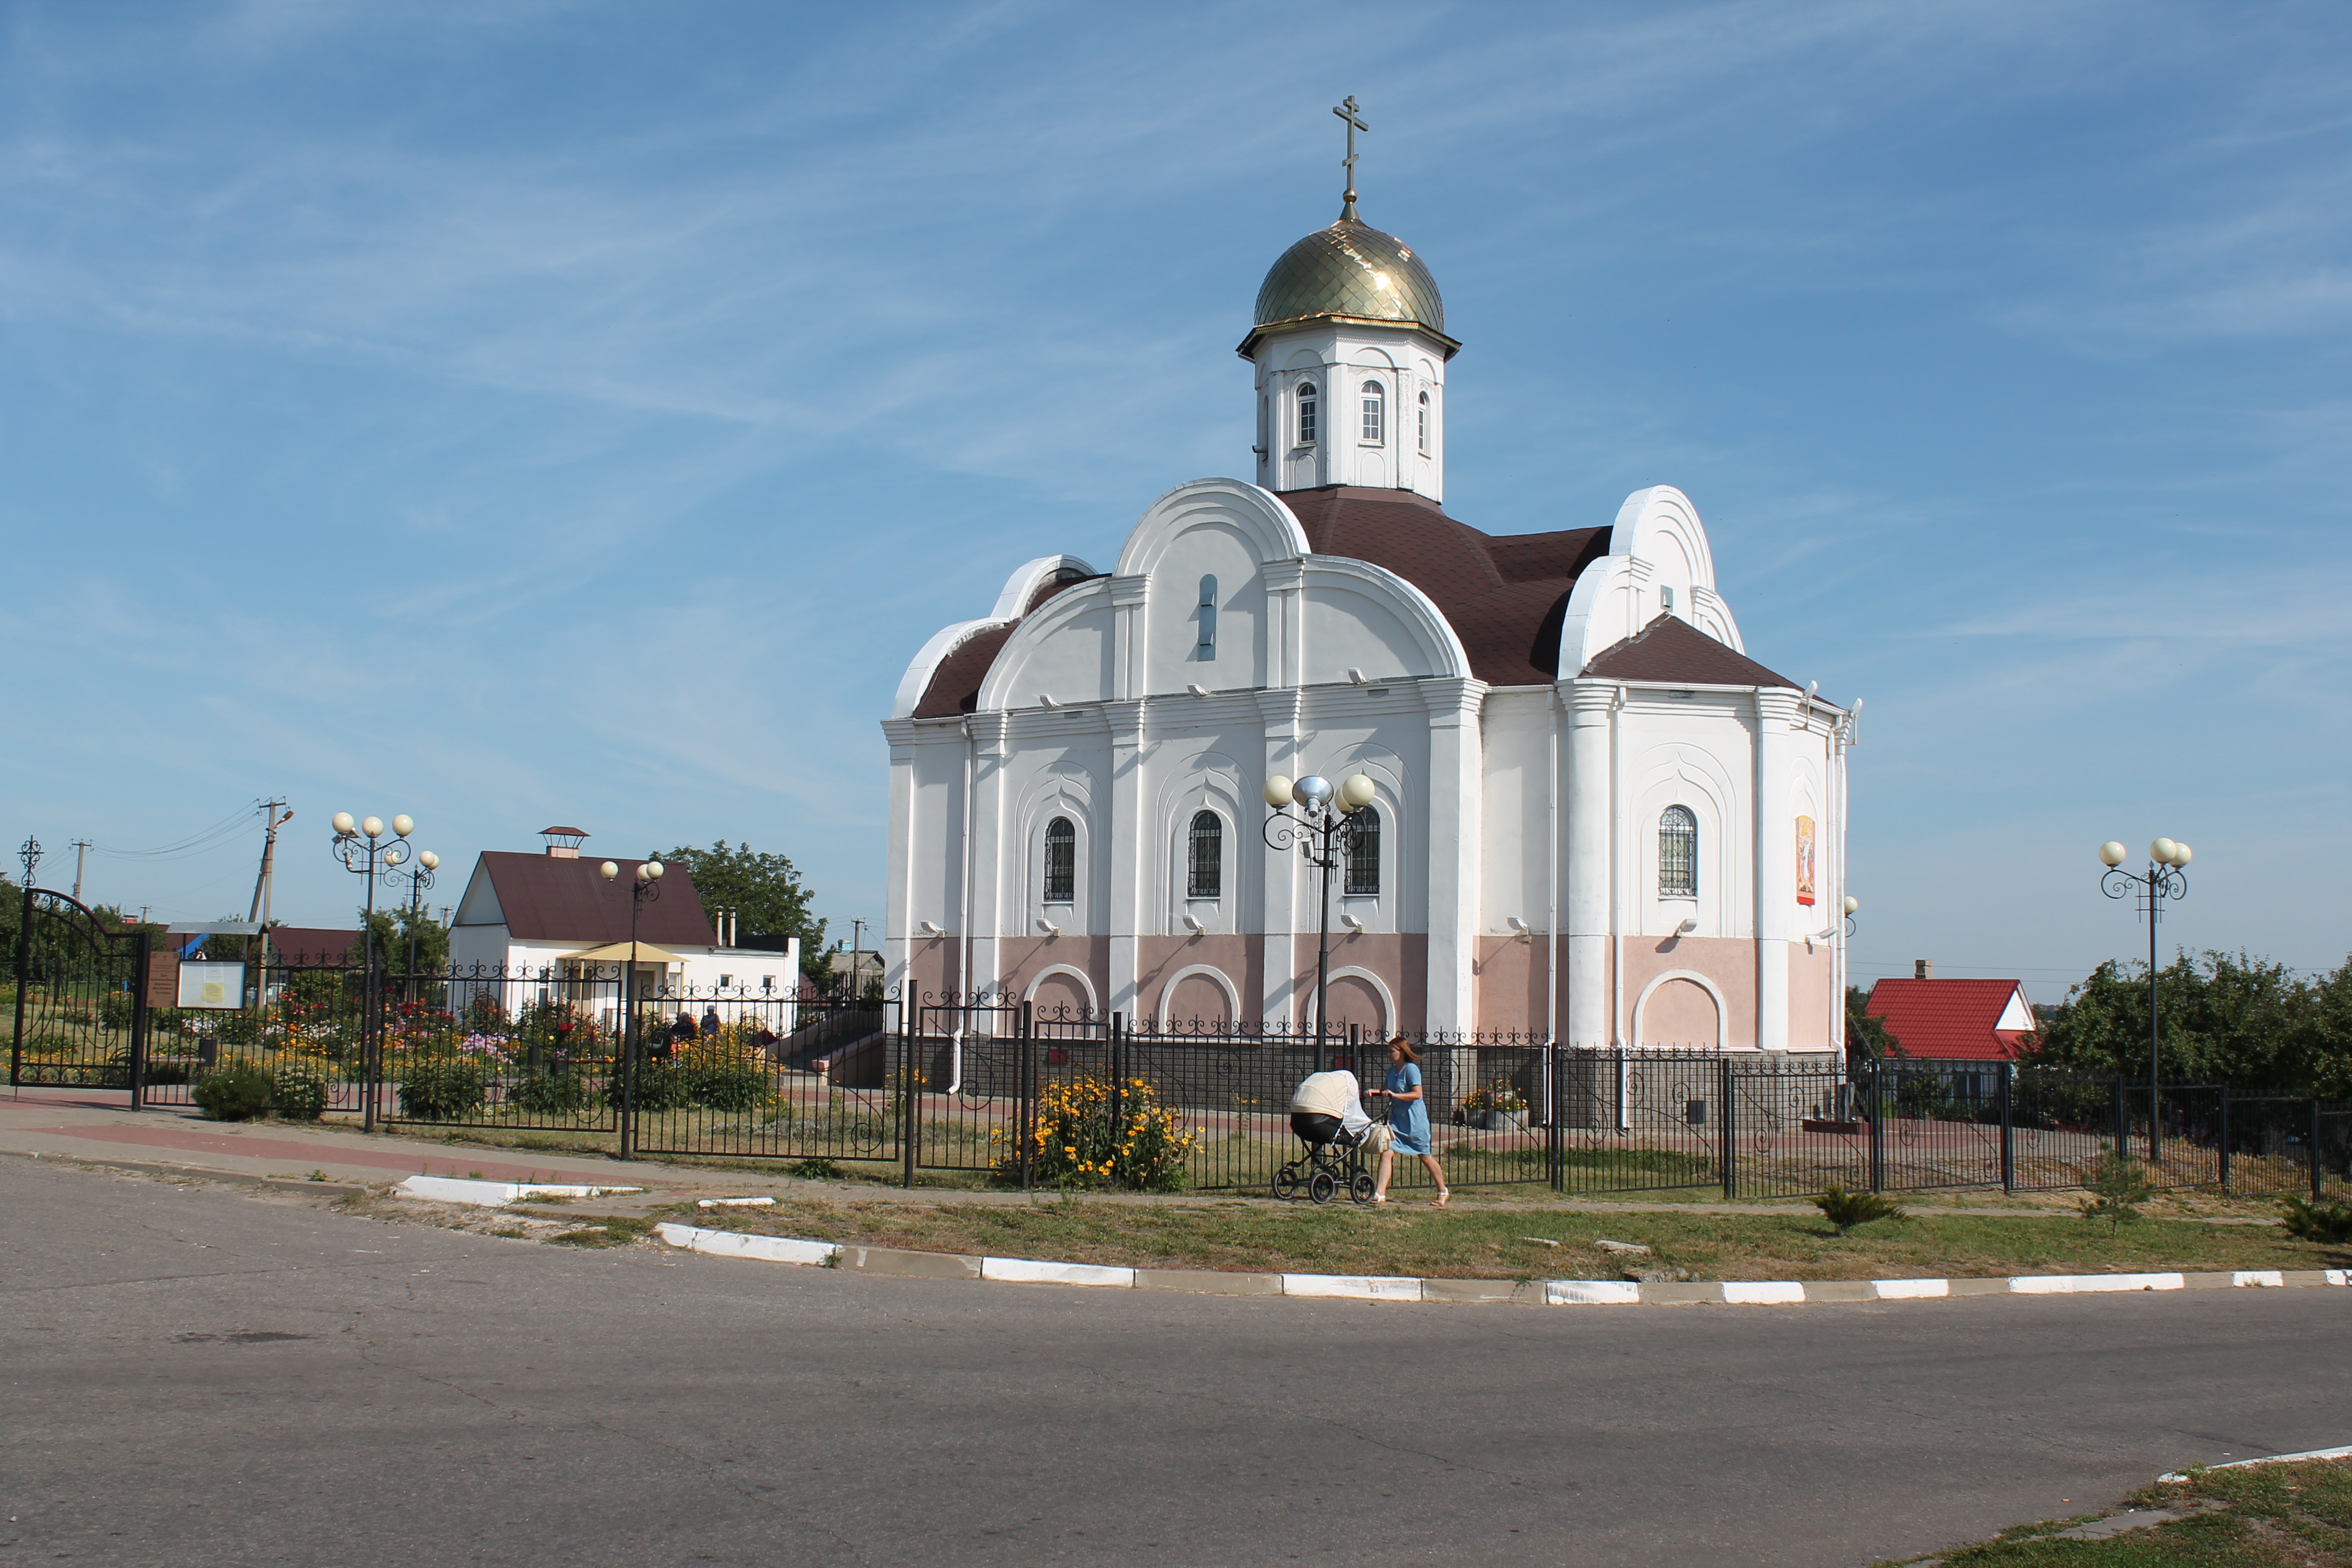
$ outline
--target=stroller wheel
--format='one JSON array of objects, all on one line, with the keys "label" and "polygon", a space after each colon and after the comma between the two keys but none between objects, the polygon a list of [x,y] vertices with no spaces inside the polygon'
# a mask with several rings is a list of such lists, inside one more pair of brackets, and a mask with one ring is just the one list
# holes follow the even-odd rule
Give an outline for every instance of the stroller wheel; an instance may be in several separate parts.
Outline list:
[{"label": "stroller wheel", "polygon": [[1330,1172],[1318,1170],[1308,1181],[1308,1192],[1311,1201],[1318,1205],[1325,1204],[1334,1196],[1338,1189],[1337,1180]]},{"label": "stroller wheel", "polygon": [[1376,1194],[1376,1182],[1371,1173],[1359,1171],[1354,1175],[1350,1184],[1350,1195],[1353,1202],[1359,1204],[1370,1204]]},{"label": "stroller wheel", "polygon": [[1293,1163],[1283,1165],[1273,1177],[1271,1184],[1272,1194],[1277,1200],[1288,1201],[1297,1197],[1301,1183],[1298,1166]]}]

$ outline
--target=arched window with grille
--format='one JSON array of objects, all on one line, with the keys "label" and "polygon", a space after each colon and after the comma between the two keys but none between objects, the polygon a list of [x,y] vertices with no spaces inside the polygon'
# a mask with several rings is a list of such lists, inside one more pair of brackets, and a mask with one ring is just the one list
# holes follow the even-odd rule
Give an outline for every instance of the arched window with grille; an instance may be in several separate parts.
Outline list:
[{"label": "arched window with grille", "polygon": [[1043,901],[1048,903],[1069,903],[1075,901],[1076,833],[1074,825],[1067,817],[1056,816],[1049,824],[1045,829]]},{"label": "arched window with grille", "polygon": [[1424,456],[1429,455],[1431,448],[1432,404],[1429,394],[1424,391],[1418,396],[1418,451]]},{"label": "arched window with grille", "polygon": [[1381,874],[1382,822],[1377,807],[1365,806],[1352,814],[1352,832],[1347,853],[1344,890],[1347,895],[1378,895],[1381,891]]},{"label": "arched window with grille", "polygon": [[1661,816],[1659,832],[1659,894],[1663,897],[1696,897],[1696,874],[1697,853],[1697,824],[1690,809],[1677,805],[1668,806]]},{"label": "arched window with grille", "polygon": [[1311,447],[1317,444],[1318,390],[1313,382],[1302,382],[1297,388],[1297,446]]},{"label": "arched window with grille", "polygon": [[1384,442],[1384,393],[1381,384],[1375,380],[1368,380],[1361,384],[1361,439],[1364,443],[1377,445]]},{"label": "arched window with grille", "polygon": [[1192,818],[1188,838],[1188,898],[1199,900],[1214,900],[1222,897],[1222,864],[1223,820],[1213,811],[1202,810]]}]

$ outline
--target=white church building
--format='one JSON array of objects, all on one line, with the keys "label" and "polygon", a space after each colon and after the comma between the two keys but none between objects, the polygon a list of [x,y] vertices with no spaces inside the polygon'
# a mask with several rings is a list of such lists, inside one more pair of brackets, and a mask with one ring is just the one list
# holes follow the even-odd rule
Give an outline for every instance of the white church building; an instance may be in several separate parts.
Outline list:
[{"label": "white church building", "polygon": [[1446,370],[1454,353],[1435,280],[1410,247],[1358,220],[1352,188],[1339,221],[1290,247],[1266,275],[1241,353],[1255,372],[1255,478],[1192,479],[1144,510],[1108,567],[1048,553],[1014,569],[986,615],[940,629],[908,664],[885,726],[891,754],[888,976],[910,995],[982,990],[1148,1021],[1311,1019],[1322,873],[1263,839],[1268,777],[1370,775],[1379,795],[1332,889],[1330,1019],[1376,1029],[1536,1037],[1576,1045],[1821,1051],[1842,1045],[1846,759],[1853,715],[1748,657],[1693,502],[1668,485],[1636,490],[1606,524],[1493,537],[1444,511]]}]

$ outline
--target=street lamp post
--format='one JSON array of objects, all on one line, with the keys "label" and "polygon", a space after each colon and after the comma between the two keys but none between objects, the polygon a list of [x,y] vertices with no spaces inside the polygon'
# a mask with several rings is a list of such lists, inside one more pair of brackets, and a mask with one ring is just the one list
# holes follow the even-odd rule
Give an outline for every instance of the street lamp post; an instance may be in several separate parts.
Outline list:
[{"label": "street lamp post", "polygon": [[362,1015],[362,1066],[363,1084],[363,1131],[373,1131],[376,1118],[377,1079],[380,1070],[381,1021],[373,917],[376,880],[411,859],[414,850],[408,840],[415,824],[407,815],[395,815],[389,823],[391,837],[386,838],[386,824],[375,816],[356,821],[349,812],[338,812],[331,821],[335,833],[330,850],[349,871],[366,878],[363,994]]},{"label": "street lamp post", "polygon": [[[1327,1030],[1331,873],[1356,840],[1356,813],[1376,799],[1376,784],[1369,776],[1358,773],[1342,780],[1336,789],[1328,780],[1315,774],[1294,781],[1280,774],[1268,778],[1262,795],[1273,811],[1261,830],[1268,847],[1282,851],[1295,846],[1321,874],[1318,971],[1315,998],[1315,1049],[1317,1071],[1323,1070]],[[1285,808],[1297,806],[1297,816]]]},{"label": "street lamp post", "polygon": [[[623,1091],[619,1112],[619,1157],[625,1160],[635,1157],[634,1093],[636,1080],[636,1064],[641,1044],[641,1025],[635,992],[637,971],[639,916],[644,905],[659,900],[659,884],[666,868],[659,860],[646,860],[636,866],[632,890],[629,961],[624,976],[621,1061]],[[620,868],[617,863],[607,859],[599,866],[599,873],[608,884],[617,879]]]},{"label": "street lamp post", "polygon": [[2107,868],[2101,876],[2101,889],[2108,898],[2144,903],[2148,932],[2148,980],[2150,1016],[2150,1124],[2148,1133],[2149,1162],[2154,1166],[2160,1154],[2160,1032],[2158,923],[2163,900],[2182,899],[2189,889],[2184,869],[2192,858],[2188,844],[2161,837],[2150,843],[2148,870],[2144,876],[2121,869],[2129,853],[2120,841],[2108,841],[2099,849],[2099,858]]},{"label": "street lamp post", "polygon": [[418,931],[421,919],[421,891],[435,885],[434,873],[440,862],[436,852],[425,850],[415,856],[415,864],[404,871],[396,868],[386,873],[386,880],[395,884],[405,882],[409,889],[408,912],[408,959],[404,999],[412,1003],[417,1000]]}]

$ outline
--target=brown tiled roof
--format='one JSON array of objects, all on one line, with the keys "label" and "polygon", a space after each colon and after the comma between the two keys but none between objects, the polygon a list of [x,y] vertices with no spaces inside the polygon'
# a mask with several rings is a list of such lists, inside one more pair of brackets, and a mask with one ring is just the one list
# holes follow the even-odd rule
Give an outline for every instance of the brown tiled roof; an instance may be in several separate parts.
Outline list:
[{"label": "brown tiled roof", "polygon": [[1464,645],[1475,676],[1493,686],[1545,685],[1555,679],[1559,632],[1569,595],[1585,565],[1607,552],[1612,530],[1603,527],[1527,535],[1492,537],[1448,517],[1438,504],[1409,491],[1334,486],[1283,493],[1281,498],[1299,519],[1315,553],[1358,559],[1384,568],[1412,583],[1436,605]]},{"label": "brown tiled roof", "polygon": [[[632,890],[637,860],[616,859],[620,873],[608,884],[599,873],[599,861],[527,853],[485,851],[479,858],[491,881],[510,937],[517,940],[575,942],[594,945],[630,940]],[[687,869],[681,865],[666,865],[658,900],[644,905],[637,920],[637,940],[655,945],[713,945],[717,940]]]},{"label": "brown tiled roof", "polygon": [[1601,651],[1584,667],[1585,675],[1622,680],[1670,684],[1796,688],[1795,683],[1719,642],[1675,616],[1662,613],[1636,634]]},{"label": "brown tiled roof", "polygon": [[[1300,521],[1315,553],[1362,560],[1403,576],[1433,602],[1465,646],[1474,676],[1494,686],[1540,685],[1555,680],[1559,636],[1567,601],[1583,567],[1607,552],[1612,530],[1603,527],[1495,538],[1448,517],[1438,504],[1409,491],[1331,485],[1281,494]],[[973,710],[982,683],[1013,627],[1010,624],[973,634],[940,662],[914,712],[917,718],[950,718]],[[1028,608],[1071,584],[1066,580],[1046,585]]]},{"label": "brown tiled roof", "polygon": [[317,967],[331,968],[363,962],[360,954],[361,936],[356,928],[310,928],[278,924],[269,928],[269,946],[272,963],[299,968]]}]

